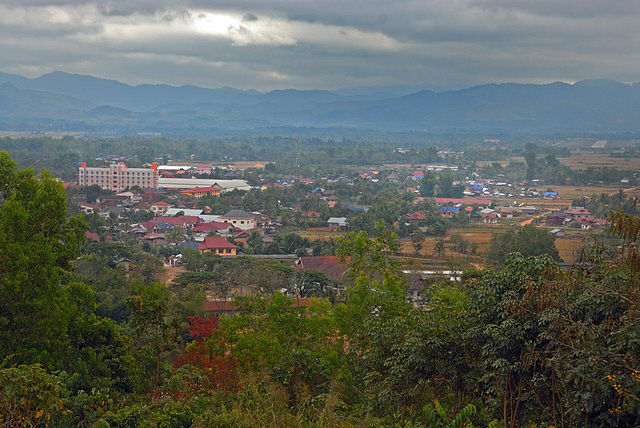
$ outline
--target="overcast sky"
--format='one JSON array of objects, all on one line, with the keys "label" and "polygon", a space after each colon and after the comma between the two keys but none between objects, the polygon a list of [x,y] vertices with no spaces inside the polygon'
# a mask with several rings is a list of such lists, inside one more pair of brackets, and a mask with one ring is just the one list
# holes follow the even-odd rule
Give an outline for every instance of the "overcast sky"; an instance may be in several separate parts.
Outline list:
[{"label": "overcast sky", "polygon": [[56,70],[113,78],[131,84],[148,83],[191,84],[209,87],[229,86],[265,90],[278,88],[333,89],[340,87],[432,83],[448,88],[488,82],[528,82],[573,81],[589,78],[610,78],[626,82],[640,80],[640,0],[223,0],[122,0],[106,1],[58,0],[0,0],[0,70],[33,77]]}]

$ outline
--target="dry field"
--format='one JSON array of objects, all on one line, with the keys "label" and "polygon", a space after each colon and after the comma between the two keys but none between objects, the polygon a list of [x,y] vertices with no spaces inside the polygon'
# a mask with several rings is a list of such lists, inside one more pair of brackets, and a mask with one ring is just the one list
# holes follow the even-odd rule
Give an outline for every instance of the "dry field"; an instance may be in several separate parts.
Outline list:
[{"label": "dry field", "polygon": [[[590,166],[597,167],[610,167],[623,170],[640,171],[640,158],[633,158],[611,157],[609,153],[574,152],[568,157],[559,157],[557,158],[560,163],[573,169],[585,169]],[[512,157],[508,160],[498,161],[503,166],[507,165],[509,161],[524,162],[524,158],[520,156]],[[479,165],[491,165],[491,161],[478,162]]]},{"label": "dry field", "polygon": [[556,247],[562,260],[566,262],[575,262],[575,253],[578,248],[582,245],[582,240],[578,239],[568,239],[560,238],[555,240]]},{"label": "dry field", "polygon": [[574,169],[585,169],[590,166],[597,167],[601,167],[605,166],[625,170],[640,171],[640,158],[632,158],[612,157],[605,153],[579,153],[577,154],[573,154],[569,157],[558,157],[560,163]]},{"label": "dry field", "polygon": [[182,266],[168,266],[164,265],[164,271],[162,275],[161,282],[166,285],[170,285],[178,276],[187,270]]},{"label": "dry field", "polygon": [[620,190],[625,188],[621,187],[610,187],[588,186],[558,186],[554,185],[552,186],[537,187],[537,191],[542,192],[546,191],[547,187],[551,188],[554,191],[558,192],[560,198],[565,200],[570,204],[572,199],[577,197],[586,196],[599,195],[603,193],[608,194],[616,193]]},{"label": "dry field", "polygon": [[336,238],[345,235],[346,232],[337,231],[326,228],[311,228],[295,232],[302,237],[307,238],[311,240],[316,240]]},{"label": "dry field", "polygon": [[[445,255],[447,258],[458,259],[466,257],[452,250],[452,246],[450,239],[452,235],[458,234],[468,241],[478,243],[477,255],[483,257],[486,253],[493,233],[501,232],[508,229],[490,228],[467,228],[463,229],[455,229],[448,232],[445,236],[445,244],[447,248]],[[584,243],[579,239],[568,239],[560,238],[555,241],[561,258],[566,262],[571,262],[575,261],[575,251]],[[433,237],[427,237],[424,243],[424,247],[420,254],[423,256],[434,256],[434,246],[437,238]],[[403,238],[401,241],[402,252],[408,254],[414,254],[414,249],[410,238]]]}]

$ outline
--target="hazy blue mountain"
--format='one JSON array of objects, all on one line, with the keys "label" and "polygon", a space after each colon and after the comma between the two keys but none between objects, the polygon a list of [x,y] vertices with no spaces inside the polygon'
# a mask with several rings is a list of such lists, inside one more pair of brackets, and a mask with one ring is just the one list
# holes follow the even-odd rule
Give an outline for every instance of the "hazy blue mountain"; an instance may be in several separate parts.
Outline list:
[{"label": "hazy blue mountain", "polygon": [[120,132],[163,132],[179,130],[205,131],[227,129],[247,129],[272,126],[364,129],[386,131],[448,131],[452,130],[477,131],[569,132],[604,131],[640,131],[640,85],[621,83],[609,80],[584,80],[572,85],[560,82],[542,85],[532,84],[485,84],[464,89],[439,92],[424,90],[406,95],[377,98],[367,93],[344,95],[322,90],[278,90],[265,93],[228,88],[210,89],[191,86],[147,85],[131,86],[112,80],[56,72],[32,79],[10,74],[0,74],[0,82],[11,82],[0,87],[0,124],[5,127],[14,124],[32,124],[37,117],[41,126],[87,127]]},{"label": "hazy blue mountain", "polygon": [[4,119],[8,118],[59,117],[63,117],[91,109],[96,106],[88,102],[69,96],[38,91],[34,91],[18,89],[11,83],[0,84],[0,116]]}]

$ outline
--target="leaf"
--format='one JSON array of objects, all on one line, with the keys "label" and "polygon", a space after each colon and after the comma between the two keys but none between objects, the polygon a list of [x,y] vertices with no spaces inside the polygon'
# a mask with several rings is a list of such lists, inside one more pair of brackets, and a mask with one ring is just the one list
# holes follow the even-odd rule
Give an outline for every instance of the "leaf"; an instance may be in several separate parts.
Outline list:
[{"label": "leaf", "polygon": [[44,412],[45,411],[41,409],[41,410],[37,411],[35,416],[37,420],[38,419],[41,418]]}]

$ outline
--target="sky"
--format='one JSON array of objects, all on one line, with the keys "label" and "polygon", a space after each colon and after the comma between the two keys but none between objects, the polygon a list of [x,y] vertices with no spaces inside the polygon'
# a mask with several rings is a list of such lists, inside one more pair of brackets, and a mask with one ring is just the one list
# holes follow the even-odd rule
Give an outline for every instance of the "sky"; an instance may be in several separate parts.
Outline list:
[{"label": "sky", "polygon": [[640,81],[640,0],[224,0],[216,1],[194,0],[0,0],[0,71],[34,77],[57,70],[115,79],[131,84],[149,83],[190,84],[214,88],[224,86],[263,90],[290,88],[321,89],[431,84],[435,88],[458,88],[482,83],[575,81],[592,78],[609,78],[625,82]]}]

